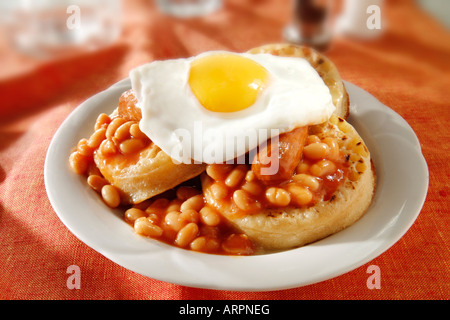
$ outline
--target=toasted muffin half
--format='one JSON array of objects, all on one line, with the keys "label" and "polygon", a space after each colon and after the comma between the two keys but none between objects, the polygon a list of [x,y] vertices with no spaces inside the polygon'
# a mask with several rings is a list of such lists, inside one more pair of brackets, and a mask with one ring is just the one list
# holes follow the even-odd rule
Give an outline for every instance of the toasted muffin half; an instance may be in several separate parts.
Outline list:
[{"label": "toasted muffin half", "polygon": [[[230,190],[227,196],[218,199],[216,190],[218,186],[226,184],[226,180],[215,179],[205,173],[202,182],[204,195],[207,203],[214,207],[236,227],[247,235],[256,244],[265,250],[283,250],[301,246],[317,241],[335,233],[351,225],[363,216],[370,206],[374,194],[376,183],[376,175],[371,160],[370,153],[361,137],[351,125],[340,117],[332,116],[329,122],[309,127],[309,134],[318,137],[323,141],[327,138],[332,138],[339,143],[339,151],[345,162],[345,173],[342,177],[339,187],[330,194],[319,193],[319,198],[305,205],[298,205],[295,200],[295,189],[289,189],[296,177],[284,182],[277,183],[276,187],[286,190],[293,190],[290,195],[291,199],[288,205],[281,207],[270,205],[264,205],[265,197],[268,189],[259,184],[263,188],[262,193],[255,196],[258,191],[253,192],[248,186],[252,178],[248,179],[251,175],[249,170],[240,185]],[[246,192],[250,200],[254,200],[252,213],[245,212],[235,201],[234,194],[237,190]],[[310,168],[301,173],[314,177],[311,165],[323,160],[318,158],[315,162],[310,162]],[[311,185],[300,185],[299,188],[310,189]],[[318,181],[326,179],[325,177],[318,177]],[[298,170],[294,175],[299,174]]]}]

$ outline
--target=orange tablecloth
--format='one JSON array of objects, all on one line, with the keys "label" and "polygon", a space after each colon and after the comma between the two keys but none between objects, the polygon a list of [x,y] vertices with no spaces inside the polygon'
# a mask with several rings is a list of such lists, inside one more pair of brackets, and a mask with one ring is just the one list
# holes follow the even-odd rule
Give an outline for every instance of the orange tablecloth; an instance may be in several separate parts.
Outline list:
[{"label": "orange tablecloth", "polygon": [[[409,0],[387,0],[382,12],[388,23],[381,38],[369,42],[346,38],[336,39],[326,54],[335,62],[343,78],[366,90],[402,116],[412,126],[420,141],[430,172],[429,192],[422,211],[410,230],[391,248],[369,263],[336,278],[300,288],[268,292],[236,292],[190,288],[150,279],[118,266],[77,239],[60,221],[49,203],[44,187],[43,170],[46,150],[59,125],[79,103],[127,76],[129,69],[151,60],[190,56],[206,50],[219,49],[242,51],[263,44],[282,41],[282,29],[291,19],[290,1],[265,0],[226,0],[223,9],[202,19],[178,20],[162,16],[148,0],[129,0],[124,3],[121,38],[111,46],[99,51],[42,63],[9,50],[5,41],[0,43],[0,298],[5,299],[446,299],[450,298],[449,222],[450,132],[447,126],[450,120],[449,90],[450,86],[450,36],[448,31]],[[69,265],[78,265],[81,271],[81,288],[71,290],[66,286]],[[381,272],[381,288],[369,290],[366,284],[369,265],[377,265]]]}]

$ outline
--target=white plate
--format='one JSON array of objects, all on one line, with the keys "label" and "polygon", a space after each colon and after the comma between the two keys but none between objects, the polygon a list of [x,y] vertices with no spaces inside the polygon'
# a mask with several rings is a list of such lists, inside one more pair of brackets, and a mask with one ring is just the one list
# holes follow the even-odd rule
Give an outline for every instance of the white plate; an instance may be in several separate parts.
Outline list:
[{"label": "white plate", "polygon": [[363,90],[346,82],[352,106],[349,121],[358,131],[370,149],[377,172],[378,184],[373,203],[368,212],[356,223],[343,231],[315,243],[300,248],[273,254],[239,257],[212,255],[184,250],[136,235],[131,227],[122,220],[120,212],[107,208],[96,194],[87,186],[85,179],[72,173],[68,165],[68,157],[72,148],[81,138],[89,136],[99,112],[110,113],[115,107],[122,92],[130,88],[130,81],[126,79],[91,98],[75,109],[57,131],[49,147],[45,164],[45,184],[51,204],[61,220],[79,239],[115,263],[140,274],[163,281],[193,287],[246,291],[276,290],[302,286],[326,280],[346,273],[370,261],[384,252],[400,239],[415,221],[424,203],[428,187],[428,170],[417,137],[404,119]]}]

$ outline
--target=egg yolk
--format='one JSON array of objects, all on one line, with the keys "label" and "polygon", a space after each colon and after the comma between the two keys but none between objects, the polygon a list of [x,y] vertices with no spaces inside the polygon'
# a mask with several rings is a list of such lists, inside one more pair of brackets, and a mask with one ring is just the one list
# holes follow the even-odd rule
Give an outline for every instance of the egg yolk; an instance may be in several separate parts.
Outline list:
[{"label": "egg yolk", "polygon": [[265,88],[268,77],[268,73],[266,69],[256,62],[248,58],[237,55],[225,54],[214,55],[202,57],[192,61],[189,77],[189,84],[194,94],[203,107],[211,111],[218,112],[233,112],[245,109],[254,104],[260,92]]}]

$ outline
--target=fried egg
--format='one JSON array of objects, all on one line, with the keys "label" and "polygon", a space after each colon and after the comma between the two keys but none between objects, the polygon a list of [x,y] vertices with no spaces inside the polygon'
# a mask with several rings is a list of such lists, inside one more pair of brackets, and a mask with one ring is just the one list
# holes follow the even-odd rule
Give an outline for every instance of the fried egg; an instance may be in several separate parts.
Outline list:
[{"label": "fried egg", "polygon": [[300,126],[311,125],[321,123],[329,119],[335,109],[329,89],[314,68],[304,58],[275,56],[268,54],[255,54],[212,51],[190,58],[155,61],[133,69],[130,73],[131,82],[142,113],[140,128],[147,136],[176,162],[189,163],[195,162],[212,163],[233,162],[271,138]]}]

